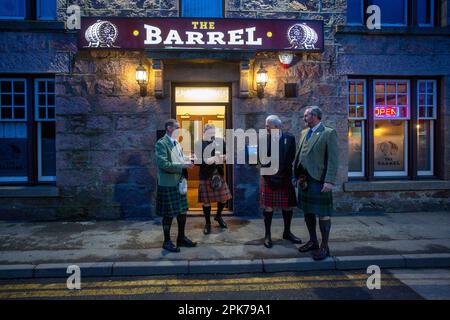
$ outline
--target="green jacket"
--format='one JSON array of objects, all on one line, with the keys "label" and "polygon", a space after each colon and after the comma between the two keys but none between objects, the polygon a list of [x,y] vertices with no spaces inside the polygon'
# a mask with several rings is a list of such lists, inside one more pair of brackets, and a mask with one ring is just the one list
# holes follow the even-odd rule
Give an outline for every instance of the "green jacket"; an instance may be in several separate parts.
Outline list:
[{"label": "green jacket", "polygon": [[298,147],[294,161],[294,174],[297,179],[301,173],[302,166],[309,174],[313,178],[319,181],[335,184],[338,165],[338,158],[339,154],[338,149],[338,143],[337,134],[335,130],[321,124],[312,135],[308,142],[305,139],[310,128],[307,128],[302,131],[300,137]]},{"label": "green jacket", "polygon": [[[184,160],[180,157],[179,153],[167,135],[158,140],[156,144],[156,152],[157,174],[157,182],[159,186],[177,186],[183,171],[183,164]],[[181,145],[178,144],[179,147],[181,151]]]}]

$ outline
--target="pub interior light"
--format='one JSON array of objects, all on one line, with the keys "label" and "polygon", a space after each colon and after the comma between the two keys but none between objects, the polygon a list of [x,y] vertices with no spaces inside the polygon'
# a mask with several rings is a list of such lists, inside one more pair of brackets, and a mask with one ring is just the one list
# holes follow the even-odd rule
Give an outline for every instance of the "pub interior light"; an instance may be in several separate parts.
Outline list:
[{"label": "pub interior light", "polygon": [[261,62],[259,70],[257,72],[257,76],[256,80],[257,86],[257,94],[259,98],[265,97],[264,96],[264,89],[267,83],[268,79],[267,71],[264,68],[263,64]]},{"label": "pub interior light", "polygon": [[143,66],[141,62],[138,67],[136,69],[136,80],[140,87],[140,94],[143,98],[144,97],[147,95],[147,71]]}]

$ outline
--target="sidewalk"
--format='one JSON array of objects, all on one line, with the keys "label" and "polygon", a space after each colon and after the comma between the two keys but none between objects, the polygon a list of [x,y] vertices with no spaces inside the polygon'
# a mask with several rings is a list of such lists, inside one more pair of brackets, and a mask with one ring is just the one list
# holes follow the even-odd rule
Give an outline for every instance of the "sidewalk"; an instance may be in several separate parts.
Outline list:
[{"label": "sidewalk", "polygon": [[[158,219],[146,221],[117,221],[17,223],[0,222],[0,278],[22,271],[23,275],[39,276],[66,275],[62,267],[70,264],[91,263],[102,263],[89,266],[94,275],[120,274],[124,275],[168,273],[280,271],[352,268],[362,268],[373,262],[392,267],[422,266],[427,267],[450,267],[450,212],[419,212],[370,215],[337,216],[333,218],[330,245],[332,257],[322,262],[314,262],[308,254],[302,254],[297,251],[298,246],[282,239],[283,221],[280,215],[274,218],[272,227],[273,249],[266,249],[262,244],[264,230],[262,218],[225,217],[229,228],[222,230],[214,224],[210,235],[205,236],[202,232],[204,223],[202,217],[188,217],[187,235],[199,244],[196,248],[181,248],[181,253],[169,253],[161,249],[162,241],[162,229]],[[298,216],[293,221],[292,231],[304,241],[308,240],[306,228],[302,217]],[[172,228],[173,240],[176,239],[177,227],[175,221]]]}]

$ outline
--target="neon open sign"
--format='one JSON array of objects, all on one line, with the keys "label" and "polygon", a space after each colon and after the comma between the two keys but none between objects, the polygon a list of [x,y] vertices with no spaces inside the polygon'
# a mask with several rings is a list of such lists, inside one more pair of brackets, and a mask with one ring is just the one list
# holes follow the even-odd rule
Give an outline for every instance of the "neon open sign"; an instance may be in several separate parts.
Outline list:
[{"label": "neon open sign", "polygon": [[375,117],[378,118],[395,118],[400,117],[399,109],[398,107],[386,106],[378,106],[380,107],[375,107]]}]

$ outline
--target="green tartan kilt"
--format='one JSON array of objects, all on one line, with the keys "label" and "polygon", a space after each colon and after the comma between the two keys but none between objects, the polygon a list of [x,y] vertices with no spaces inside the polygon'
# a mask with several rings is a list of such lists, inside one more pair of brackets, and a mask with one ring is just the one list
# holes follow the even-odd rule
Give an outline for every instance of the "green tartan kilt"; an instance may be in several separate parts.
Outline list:
[{"label": "green tartan kilt", "polygon": [[308,175],[307,184],[306,190],[302,190],[299,186],[298,191],[298,207],[306,214],[315,214],[320,217],[327,216],[331,216],[333,211],[333,203],[332,192],[321,192],[324,183],[314,179]]},{"label": "green tartan kilt", "polygon": [[175,217],[180,214],[186,213],[188,209],[187,195],[182,195],[179,193],[178,186],[171,187],[161,186],[158,185],[157,188],[156,215],[163,217]]}]

